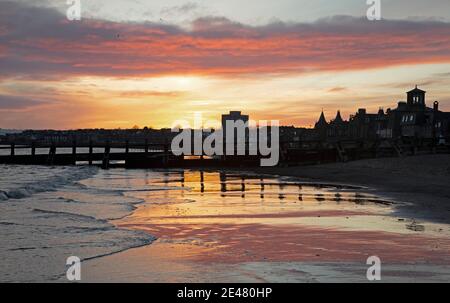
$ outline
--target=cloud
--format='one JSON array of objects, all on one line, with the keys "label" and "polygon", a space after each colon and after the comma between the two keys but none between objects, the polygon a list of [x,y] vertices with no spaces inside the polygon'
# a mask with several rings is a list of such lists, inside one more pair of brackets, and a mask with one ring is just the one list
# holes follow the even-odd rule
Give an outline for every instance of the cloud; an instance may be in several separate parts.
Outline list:
[{"label": "cloud", "polygon": [[166,7],[161,10],[161,14],[165,16],[174,16],[185,15],[193,12],[199,9],[200,9],[200,7],[197,3],[189,2],[182,5],[172,6],[170,7]]},{"label": "cloud", "polygon": [[449,78],[450,76],[450,72],[445,72],[447,73],[438,73],[434,75],[437,77]]},{"label": "cloud", "polygon": [[161,98],[169,98],[171,99],[181,97],[185,95],[185,92],[179,91],[166,91],[138,90],[134,90],[132,91],[124,91],[119,94],[122,97],[128,97],[132,98],[139,97],[149,97],[154,98],[152,97]]},{"label": "cloud", "polygon": [[431,21],[407,21],[385,20],[373,23],[363,18],[340,16],[324,18],[312,23],[295,23],[277,22],[261,26],[251,26],[231,21],[222,17],[204,17],[193,21],[189,30],[176,26],[151,23],[123,23],[89,19],[84,19],[80,22],[70,22],[58,11],[43,7],[31,7],[20,3],[0,2],[0,67],[3,77],[25,77],[45,79],[79,76],[135,77],[182,74],[219,75],[232,77],[251,74],[304,73],[323,71],[340,71],[369,69],[400,65],[450,62],[450,23]]},{"label": "cloud", "polygon": [[345,91],[348,89],[345,87],[335,87],[331,88],[327,91],[330,92],[340,92]]},{"label": "cloud", "polygon": [[25,97],[6,95],[0,95],[0,111],[3,110],[22,110],[27,109],[41,105],[46,103],[45,101],[27,98]]}]

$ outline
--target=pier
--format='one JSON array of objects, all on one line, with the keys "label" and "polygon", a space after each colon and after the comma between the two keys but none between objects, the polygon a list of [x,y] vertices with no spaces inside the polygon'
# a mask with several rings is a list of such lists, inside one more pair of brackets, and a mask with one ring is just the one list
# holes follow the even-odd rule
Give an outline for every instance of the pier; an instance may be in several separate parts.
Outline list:
[{"label": "pier", "polygon": [[206,155],[194,156],[176,156],[173,154],[169,143],[150,143],[147,139],[143,142],[100,142],[78,143],[75,141],[70,144],[66,142],[52,143],[43,143],[35,142],[27,143],[5,142],[0,142],[0,164],[35,165],[94,165],[106,169],[113,167],[140,168],[213,167],[228,166],[232,167],[249,166],[255,166],[259,165],[260,156],[231,156],[207,157]]},{"label": "pier", "polygon": [[[71,144],[63,143],[43,143],[33,142],[26,144],[18,144],[11,142],[7,144],[1,142],[0,151],[3,151],[0,157],[0,163],[7,164],[36,165],[75,165],[79,163],[83,163],[87,165],[98,165],[106,169],[113,165],[120,165],[128,167],[159,167],[166,166],[169,161],[169,156],[171,161],[177,160],[171,154],[168,144],[151,144],[146,141],[141,144],[130,144],[128,140],[122,143],[98,142],[92,142],[79,144],[75,141]],[[5,150],[10,150],[6,156]]]},{"label": "pier", "polygon": [[[168,143],[153,143],[148,140],[138,142],[126,140],[122,142],[95,142],[91,141],[82,143],[72,142],[47,143],[35,142],[0,142],[0,164],[37,165],[95,165],[105,169],[113,167],[138,168],[189,168],[200,167],[204,168],[231,167],[246,167],[259,166],[262,156],[225,156],[209,157],[205,155],[197,156],[174,156]],[[302,142],[280,142],[280,160],[279,165],[283,166],[337,162],[344,162],[361,159],[384,157],[401,157],[418,154],[450,153],[450,145],[437,146],[433,144],[387,140],[369,141],[341,140],[334,142],[308,141]]]}]

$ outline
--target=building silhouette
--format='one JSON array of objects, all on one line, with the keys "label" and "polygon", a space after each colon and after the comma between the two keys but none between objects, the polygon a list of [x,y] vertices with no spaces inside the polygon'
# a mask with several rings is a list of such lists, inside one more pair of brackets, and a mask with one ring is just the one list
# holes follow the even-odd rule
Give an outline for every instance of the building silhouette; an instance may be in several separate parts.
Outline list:
[{"label": "building silhouette", "polygon": [[233,122],[242,121],[243,123],[247,123],[249,120],[249,116],[247,115],[242,115],[242,112],[240,111],[230,111],[229,114],[226,114],[222,115],[222,129],[225,129],[227,121]]},{"label": "building silhouette", "polygon": [[381,107],[377,113],[367,113],[366,109],[362,108],[357,111],[354,115],[351,115],[348,121],[344,121],[339,110],[334,119],[328,123],[323,112],[322,112],[314,128],[315,133],[317,138],[330,141],[343,139],[364,140],[391,139],[434,140],[441,143],[449,140],[450,134],[450,112],[443,112],[439,110],[439,102],[435,101],[432,107],[427,107],[426,102],[426,91],[419,89],[417,86],[406,93],[406,101],[399,101],[395,109],[387,109],[385,112]]},{"label": "building silhouette", "polygon": [[[241,111],[230,111],[229,114],[222,115],[222,122],[221,120],[222,126],[223,136],[224,150],[224,154],[227,154],[226,149],[232,149],[237,154],[237,145],[239,144],[243,145],[245,150],[248,148],[249,131],[248,126],[249,119],[249,115],[243,115]],[[244,133],[243,136],[239,134],[238,129],[234,128],[232,134],[228,133],[227,128],[227,123],[233,123],[229,125],[234,125],[234,123],[242,123],[245,127],[243,129]]]},{"label": "building silhouette", "polygon": [[[415,145],[433,145],[450,143],[450,112],[444,112],[439,109],[439,102],[433,102],[432,107],[427,106],[426,92],[416,87],[406,93],[406,101],[398,101],[396,108],[380,109],[375,113],[370,113],[364,108],[360,108],[345,121],[340,111],[328,122],[323,110],[313,128],[299,128],[292,126],[283,126],[279,127],[281,147],[289,148],[321,148],[327,144],[318,147],[315,143],[338,143],[346,140],[350,141],[366,143],[376,142],[381,140],[396,141],[400,140],[404,143]],[[118,143],[127,141],[131,144],[144,142],[159,143],[165,143],[170,142],[176,134],[169,129],[158,129],[145,128],[143,129],[109,129],[51,130],[28,130],[21,132],[0,135],[0,142],[14,142],[18,144],[29,144],[33,142],[45,144],[71,144],[75,141],[82,145],[91,142],[103,142]],[[243,115],[241,111],[231,111],[227,114],[222,115],[222,125],[225,147],[227,146],[226,126],[227,121],[248,123],[249,115]],[[246,127],[244,139],[238,135],[236,128],[233,133],[236,142],[243,141],[249,145],[249,131]]]}]

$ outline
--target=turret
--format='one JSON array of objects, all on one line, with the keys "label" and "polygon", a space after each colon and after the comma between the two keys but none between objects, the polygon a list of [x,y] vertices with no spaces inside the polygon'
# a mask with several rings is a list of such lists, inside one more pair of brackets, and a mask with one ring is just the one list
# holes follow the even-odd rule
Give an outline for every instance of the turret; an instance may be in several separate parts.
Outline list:
[{"label": "turret", "polygon": [[433,104],[433,110],[436,112],[440,111],[439,110],[439,102],[437,101],[436,100]]},{"label": "turret", "polygon": [[418,88],[416,84],[416,86],[415,89],[411,90],[412,91],[407,92],[407,104],[410,106],[414,106],[425,107],[425,96],[426,92]]},{"label": "turret", "polygon": [[334,119],[334,123],[338,123],[340,124],[344,122],[341,116],[341,114],[339,110],[337,112],[336,118]]},{"label": "turret", "polygon": [[327,123],[323,110],[321,114],[321,115],[318,121],[315,125],[316,130],[318,128],[322,128],[328,126],[328,121]]}]

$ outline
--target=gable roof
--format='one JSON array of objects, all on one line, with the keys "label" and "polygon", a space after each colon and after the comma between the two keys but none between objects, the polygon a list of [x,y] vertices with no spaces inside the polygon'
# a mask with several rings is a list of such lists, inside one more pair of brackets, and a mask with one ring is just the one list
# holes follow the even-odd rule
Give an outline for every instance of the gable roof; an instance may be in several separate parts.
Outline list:
[{"label": "gable roof", "polygon": [[416,84],[415,88],[407,92],[407,94],[416,92],[421,93],[426,93],[426,91],[422,90],[417,87],[417,86]]},{"label": "gable roof", "polygon": [[321,114],[321,115],[318,121],[319,125],[320,124],[326,123],[325,124],[327,123],[323,110]]},{"label": "gable roof", "polygon": [[320,127],[327,126],[328,124],[325,117],[323,110],[318,121],[316,122],[315,127],[315,128]]},{"label": "gable roof", "polygon": [[343,121],[342,117],[341,116],[340,110],[338,110],[337,113],[336,117],[334,121],[336,124],[336,122],[338,123],[342,123]]}]

